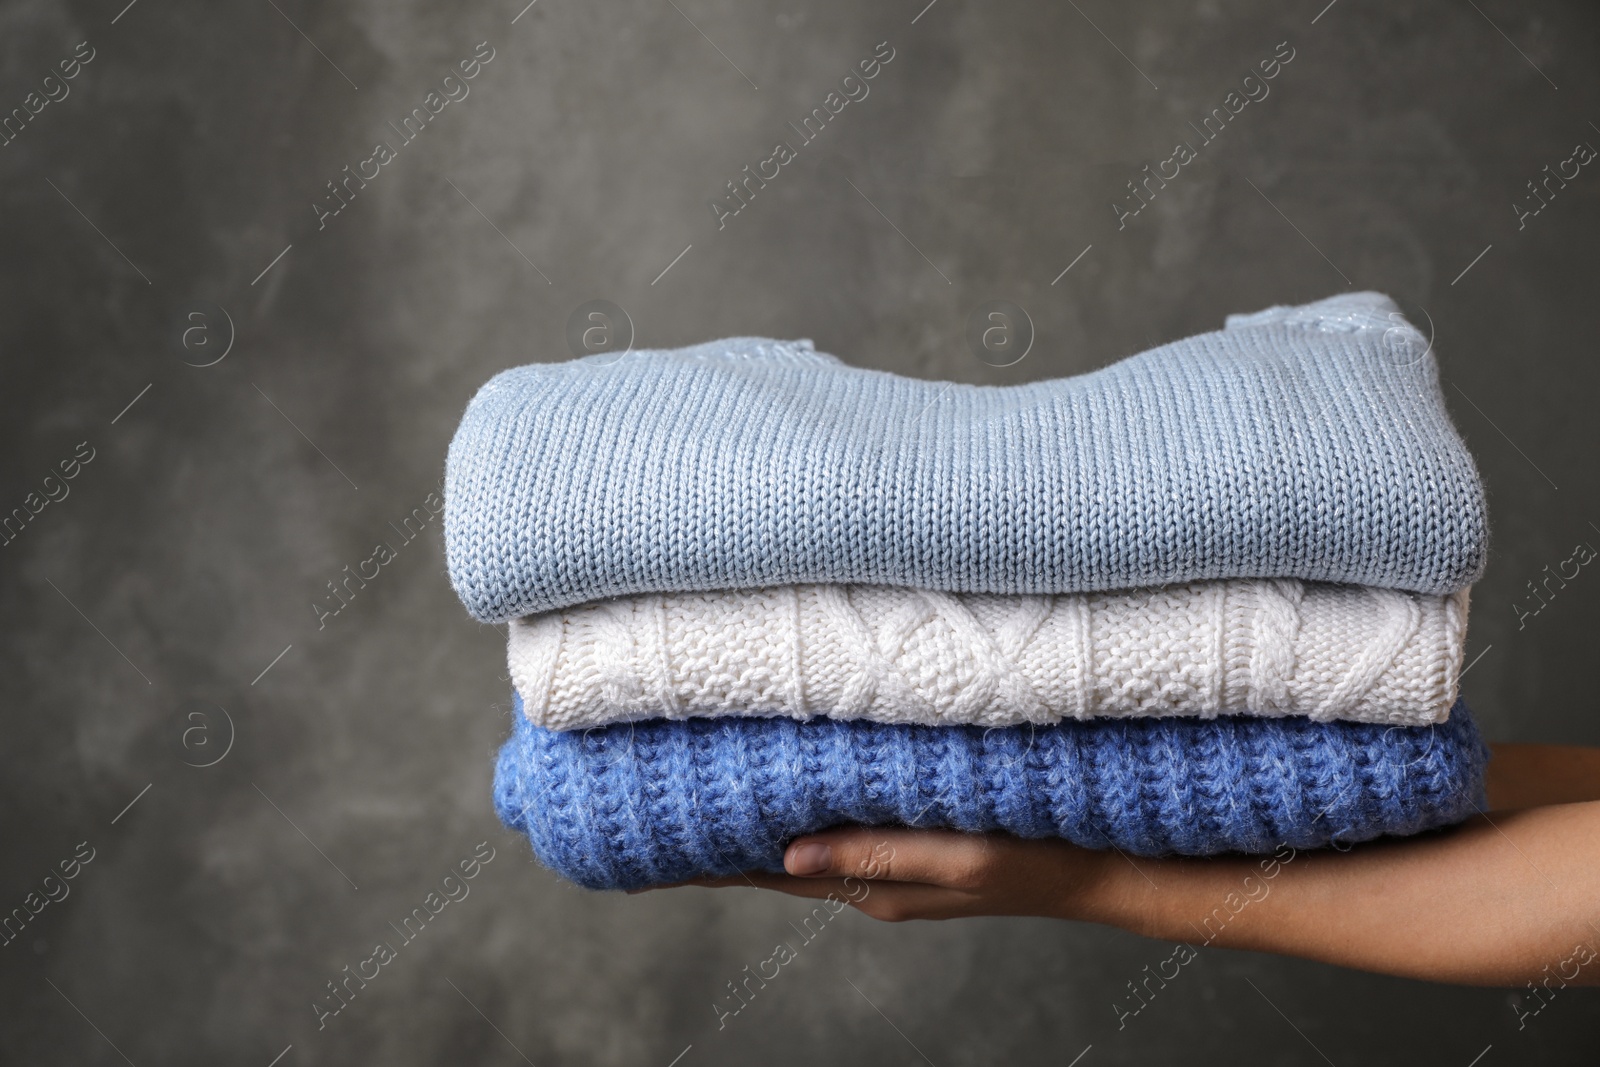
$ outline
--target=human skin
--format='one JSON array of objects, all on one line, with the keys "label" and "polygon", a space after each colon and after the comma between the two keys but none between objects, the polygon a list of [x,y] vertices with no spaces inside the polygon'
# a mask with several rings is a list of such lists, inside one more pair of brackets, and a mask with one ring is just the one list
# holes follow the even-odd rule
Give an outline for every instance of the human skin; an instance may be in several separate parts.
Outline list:
[{"label": "human skin", "polygon": [[[1263,857],[1134,859],[1115,851],[1087,850],[1060,840],[1030,840],[938,830],[844,827],[798,838],[785,851],[786,874],[762,872],[685,883],[713,887],[762,887],[803,897],[853,899],[843,880],[848,876],[871,879],[872,890],[852,905],[873,918],[894,921],[988,915],[1039,916],[1103,923],[1152,938],[1296,956],[1379,973],[1460,984],[1512,987],[1557,977],[1565,985],[1600,985],[1600,748],[1496,744],[1488,776],[1490,811],[1449,830],[1351,847],[1299,852],[1264,879]],[[1199,925],[1231,896],[1252,901],[1230,920],[1201,934]]]}]

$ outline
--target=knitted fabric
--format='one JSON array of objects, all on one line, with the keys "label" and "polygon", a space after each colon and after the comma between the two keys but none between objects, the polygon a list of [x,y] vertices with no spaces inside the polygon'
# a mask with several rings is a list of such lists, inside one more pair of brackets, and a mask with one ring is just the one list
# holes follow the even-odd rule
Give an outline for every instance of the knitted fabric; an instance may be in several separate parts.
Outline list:
[{"label": "knitted fabric", "polygon": [[848,366],[804,342],[738,338],[681,349],[610,354],[504,371],[483,386],[466,410],[447,461],[445,534],[451,583],[475,618],[493,622],[616,595],[809,583],[883,584],[957,592],[1040,594],[1129,588],[1213,578],[1295,577],[1446,594],[1468,587],[1482,569],[1487,542],[1484,494],[1475,466],[1447,416],[1429,344],[1386,297],[1365,292],[1231,319],[1227,328],[1155,348],[1081,377],[1004,387],[929,382]]},{"label": "knitted fabric", "polygon": [[1004,831],[1027,838],[1059,837],[1093,848],[1117,847],[1130,855],[1264,853],[1286,843],[1298,849],[1416,832],[1460,821],[1481,806],[1487,752],[1463,704],[1441,725],[1413,728],[1259,718],[1097,720],[993,729],[735,717],[623,724],[586,732],[545,730],[529,722],[515,697],[514,730],[497,757],[495,809],[507,826],[526,833],[539,860],[560,875],[589,888],[634,888],[751,869],[780,870],[784,846],[796,836],[841,824],[949,827],[971,832]]},{"label": "knitted fabric", "polygon": [[1131,592],[1044,596],[956,594],[882,586],[807,585],[708,593],[657,594],[595,602],[510,622],[508,648],[509,674],[533,722],[551,729],[585,728],[626,720],[734,714],[993,726],[1106,716],[1257,714],[1414,725],[1445,720],[1456,697],[1467,618],[1467,592],[1445,597],[1282,579],[1188,583]]}]

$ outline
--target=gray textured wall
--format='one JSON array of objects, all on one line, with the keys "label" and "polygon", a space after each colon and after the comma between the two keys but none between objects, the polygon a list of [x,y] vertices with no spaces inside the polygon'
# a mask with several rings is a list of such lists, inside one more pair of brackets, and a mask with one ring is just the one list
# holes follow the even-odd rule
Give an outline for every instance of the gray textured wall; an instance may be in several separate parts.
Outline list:
[{"label": "gray textured wall", "polygon": [[[1600,744],[1591,685],[1600,578],[1586,573],[1519,626],[1526,583],[1600,533],[1593,428],[1600,171],[1586,166],[1536,217],[1516,218],[1526,183],[1599,138],[1597,10],[1579,2],[1007,3],[677,0],[489,2],[13,0],[0,11],[0,109],[43,105],[0,151],[1,509],[56,495],[0,552],[4,613],[0,909],[22,906],[76,850],[94,857],[0,954],[0,1057],[9,1063],[489,1063],[656,1064],[797,1063],[1068,1064],[1150,1063],[1469,1063],[1594,1063],[1596,999],[1568,990],[1519,1031],[1514,993],[1439,987],[1212,950],[1119,1032],[1111,1003],[1171,946],[1075,924],[1010,919],[887,926],[847,912],[721,1033],[710,1004],[806,910],[797,899],[737,891],[592,896],[556,882],[492,817],[488,760],[508,725],[501,631],[470,623],[447,587],[435,523],[320,630],[312,604],[437,485],[450,432],[470,393],[498,368],[565,357],[568,314],[596,297],[627,309],[641,345],[675,345],[736,333],[808,337],[851,361],[909,374],[997,384],[1083,372],[1155,343],[1219,326],[1224,314],[1366,287],[1387,290],[1434,333],[1452,408],[1491,486],[1493,563],[1476,593],[1467,692],[1493,738]],[[311,1002],[483,840],[496,851],[470,889],[320,1033]],[[883,40],[896,51],[870,88],[720,231],[708,203]],[[1120,231],[1111,203],[1284,40],[1295,57],[1229,128]],[[494,54],[469,87],[319,231],[314,202],[482,41]],[[1024,306],[1038,339],[1018,366],[986,367],[962,339],[970,311],[988,298]],[[43,80],[85,40],[94,57],[68,82]]]}]

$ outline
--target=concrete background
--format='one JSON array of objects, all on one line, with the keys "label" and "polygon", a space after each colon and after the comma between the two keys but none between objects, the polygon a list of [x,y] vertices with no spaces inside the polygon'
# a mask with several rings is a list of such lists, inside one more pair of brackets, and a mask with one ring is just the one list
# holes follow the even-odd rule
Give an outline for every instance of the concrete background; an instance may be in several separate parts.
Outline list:
[{"label": "concrete background", "polygon": [[[1600,1022],[1593,993],[1566,990],[1520,1030],[1514,992],[1447,988],[1214,949],[1119,1031],[1112,1003],[1172,946],[1088,926],[1018,919],[886,926],[848,912],[723,1032],[710,1005],[806,911],[796,899],[731,890],[595,896],[557,883],[491,815],[490,756],[508,727],[501,630],[469,622],[448,588],[435,524],[320,631],[311,604],[437,485],[452,427],[476,386],[509,364],[567,358],[567,316],[591,298],[625,307],[644,347],[743,333],[806,337],[853,362],[924,376],[999,384],[1082,372],[1245,311],[1364,287],[1389,291],[1435,336],[1452,409],[1491,487],[1494,561],[1475,595],[1467,692],[1491,738],[1600,744],[1591,676],[1600,579],[1585,573],[1521,626],[1528,582],[1600,534],[1593,422],[1600,173],[1589,166],[1521,229],[1512,203],[1583,140],[1600,146],[1599,10],[1577,2],[1004,3],[686,0],[402,2],[17,0],[0,11],[0,109],[18,107],[85,40],[94,57],[0,152],[1,507],[9,514],[86,441],[75,479],[0,551],[4,611],[0,909],[19,907],[82,842],[93,859],[0,955],[0,1058],[8,1063],[657,1064],[805,1063],[1069,1064],[1216,1063],[1461,1064],[1592,1063]],[[812,145],[720,231],[708,204],[884,40],[896,56]],[[319,1033],[312,1002],[484,840],[496,858],[402,955]],[[1295,57],[1199,158],[1120,231],[1110,204],[1284,40]],[[312,204],[482,41],[495,52],[476,80],[320,231]],[[962,339],[969,313],[990,298],[1025,307],[1038,339],[1016,367],[987,367]]]}]

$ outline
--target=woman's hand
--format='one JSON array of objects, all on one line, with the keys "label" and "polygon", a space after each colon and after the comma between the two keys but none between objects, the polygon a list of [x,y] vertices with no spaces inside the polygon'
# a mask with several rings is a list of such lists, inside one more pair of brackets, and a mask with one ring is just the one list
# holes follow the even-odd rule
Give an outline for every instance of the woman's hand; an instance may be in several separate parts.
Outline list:
[{"label": "woman's hand", "polygon": [[1478,985],[1600,985],[1600,749],[1497,745],[1488,788],[1495,811],[1445,831],[1336,850],[1298,851],[1285,845],[1269,856],[1139,859],[1065,843],[933,830],[841,828],[799,838],[785,851],[785,875],[760,872],[685,883],[713,887],[754,886],[812,898],[834,897],[877,919],[896,921],[983,915],[1028,915],[1095,921],[1168,941],[1275,952],[1393,975]]},{"label": "woman's hand", "polygon": [[685,884],[719,887],[756,886],[812,899],[833,896],[880,920],[939,919],[981,915],[1037,915],[1109,922],[1105,904],[1118,893],[1117,854],[1092,851],[1057,840],[1023,840],[1000,835],[971,835],[950,830],[839,828],[798,839],[785,852],[786,875],[755,871],[726,878],[697,880]]}]

